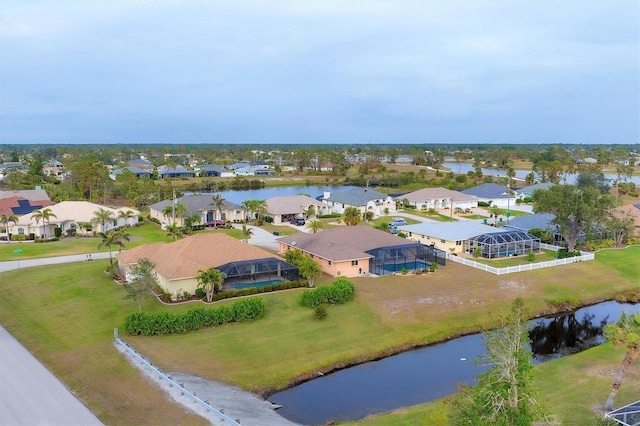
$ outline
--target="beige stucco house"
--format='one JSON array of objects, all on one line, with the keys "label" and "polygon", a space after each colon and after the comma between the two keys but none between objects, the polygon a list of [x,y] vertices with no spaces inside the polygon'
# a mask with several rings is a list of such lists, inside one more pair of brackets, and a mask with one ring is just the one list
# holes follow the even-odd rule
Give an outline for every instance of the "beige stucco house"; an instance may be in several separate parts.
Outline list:
[{"label": "beige stucco house", "polygon": [[241,288],[265,282],[294,280],[298,278],[297,268],[269,252],[224,234],[209,232],[188,237],[171,243],[159,243],[147,244],[124,251],[116,255],[120,269],[126,277],[130,266],[145,258],[149,259],[154,265],[159,284],[164,290],[174,295],[186,292],[194,294],[198,285],[196,277],[202,269],[215,268],[226,274],[222,288]]},{"label": "beige stucco house", "polygon": [[[149,206],[150,211],[149,216],[158,220],[164,225],[173,223],[173,217],[164,215],[163,211],[167,208],[175,204],[181,204],[185,206],[188,215],[198,215],[200,218],[200,224],[206,225],[206,224],[216,220],[222,220],[230,222],[245,220],[245,209],[239,205],[225,200],[221,210],[216,207],[212,195],[191,195],[181,197],[175,200],[164,200]],[[184,225],[183,217],[176,215],[175,220],[176,224],[180,226]]]},{"label": "beige stucco house", "polygon": [[370,188],[356,188],[342,192],[335,193],[325,192],[322,199],[323,203],[330,207],[333,212],[342,214],[347,207],[357,207],[361,213],[369,212],[373,213],[374,218],[396,212],[396,204],[392,197],[386,194],[381,193]]},{"label": "beige stucco house", "polygon": [[[45,223],[41,219],[36,223],[33,212],[20,216],[18,222],[10,227],[10,233],[16,235],[28,235],[33,234],[37,238],[44,236],[50,237],[54,235],[56,227],[60,227],[63,234],[72,229],[78,234],[83,233],[90,234],[94,232],[106,232],[110,230],[133,225],[138,222],[139,211],[127,207],[113,208],[84,201],[65,201],[46,207],[51,210],[50,220]],[[104,224],[94,222],[96,214],[101,209],[110,212],[113,219],[108,221]],[[81,224],[92,224],[88,229]]]},{"label": "beige stucco house", "polygon": [[294,195],[292,196],[278,196],[270,198],[266,200],[267,210],[267,214],[273,218],[273,223],[277,225],[284,222],[288,222],[294,217],[301,216],[306,218],[309,213],[315,216],[330,213],[330,207],[306,195]]},{"label": "beige stucco house", "polygon": [[478,204],[478,199],[474,196],[464,194],[460,192],[439,187],[437,188],[425,188],[396,197],[398,201],[405,199],[409,201],[409,205],[419,210],[426,210],[433,209],[437,210],[454,208],[463,210],[477,208]]}]

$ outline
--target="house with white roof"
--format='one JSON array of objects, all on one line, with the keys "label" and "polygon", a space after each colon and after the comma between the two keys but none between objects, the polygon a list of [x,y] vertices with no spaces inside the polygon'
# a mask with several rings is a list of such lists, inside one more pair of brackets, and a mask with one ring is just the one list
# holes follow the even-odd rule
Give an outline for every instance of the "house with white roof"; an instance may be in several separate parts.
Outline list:
[{"label": "house with white roof", "polygon": [[396,197],[398,201],[407,199],[409,201],[409,205],[419,210],[425,210],[434,209],[436,210],[453,208],[462,210],[476,208],[478,205],[478,199],[474,196],[461,193],[461,192],[439,187],[437,188],[425,188]]},{"label": "house with white roof", "polygon": [[[36,221],[34,217],[36,211],[20,216],[18,222],[10,227],[10,233],[16,235],[28,235],[33,234],[35,238],[55,235],[55,227],[60,227],[63,234],[72,229],[77,233],[103,232],[127,226],[132,226],[138,222],[139,211],[126,207],[112,208],[85,201],[64,201],[45,208],[50,209],[50,220],[46,222],[42,220]],[[103,224],[94,222],[97,212],[101,209],[110,212],[112,219]],[[87,229],[79,224],[93,224]]]},{"label": "house with white roof", "polygon": [[433,246],[441,250],[454,253],[462,253],[464,250],[464,242],[479,235],[485,234],[498,233],[504,230],[477,222],[473,221],[460,221],[458,222],[426,223],[426,222],[412,225],[400,226],[398,230],[404,232],[412,240],[426,245]]}]

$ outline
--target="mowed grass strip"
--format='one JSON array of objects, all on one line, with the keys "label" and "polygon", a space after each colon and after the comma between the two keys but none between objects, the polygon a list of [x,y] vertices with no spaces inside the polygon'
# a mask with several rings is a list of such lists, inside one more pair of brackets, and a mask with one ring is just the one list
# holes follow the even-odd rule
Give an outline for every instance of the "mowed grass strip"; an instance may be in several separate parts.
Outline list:
[{"label": "mowed grass strip", "polygon": [[96,261],[92,263],[79,263],[50,267],[33,268],[1,274],[0,285],[3,296],[0,300],[0,323],[40,360],[106,424],[209,424],[204,419],[187,411],[183,407],[167,398],[164,392],[146,380],[113,346],[113,328],[122,324],[127,313],[134,311],[133,301],[123,299],[125,294],[103,271],[108,265],[108,261]]}]

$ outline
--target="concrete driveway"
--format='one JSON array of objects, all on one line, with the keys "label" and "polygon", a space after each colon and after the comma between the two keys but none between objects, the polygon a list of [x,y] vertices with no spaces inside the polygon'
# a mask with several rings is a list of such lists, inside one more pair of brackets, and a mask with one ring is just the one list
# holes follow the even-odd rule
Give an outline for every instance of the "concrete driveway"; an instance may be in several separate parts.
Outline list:
[{"label": "concrete driveway", "polygon": [[[251,228],[253,232],[252,237],[248,239],[249,244],[257,246],[271,250],[277,252],[279,248],[278,237],[267,231],[259,227],[251,225],[247,225],[247,228]],[[242,229],[242,224],[233,224],[234,228]]]}]

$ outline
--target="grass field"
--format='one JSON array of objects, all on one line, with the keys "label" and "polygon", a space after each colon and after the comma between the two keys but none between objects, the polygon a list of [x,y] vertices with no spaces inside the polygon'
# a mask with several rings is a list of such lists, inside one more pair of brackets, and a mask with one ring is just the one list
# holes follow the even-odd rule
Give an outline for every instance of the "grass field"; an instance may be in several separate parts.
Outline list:
[{"label": "grass field", "polygon": [[[544,299],[569,297],[591,304],[630,290],[640,291],[640,278],[636,265],[640,248],[599,251],[595,261],[500,277],[451,263],[434,273],[421,275],[354,279],[357,289],[356,300],[346,305],[329,307],[327,320],[317,322],[311,310],[298,306],[300,289],[261,296],[267,307],[267,317],[255,322],[204,330],[184,335],[157,337],[123,337],[133,346],[166,371],[180,371],[239,385],[246,389],[265,393],[331,369],[397,352],[410,347],[434,342],[487,327],[508,310],[513,297],[523,297],[532,315],[550,312]],[[176,405],[163,399],[161,393],[138,375],[112,346],[113,327],[122,327],[125,315],[135,310],[134,301],[124,299],[124,292],[102,272],[108,262],[98,261],[91,264],[80,263],[1,273],[0,322],[74,391],[107,424],[197,424],[197,419],[188,416]],[[556,408],[550,407],[557,414],[573,411],[572,404],[589,407],[599,402],[601,393],[607,394],[607,376],[593,379],[593,394],[564,385],[564,380],[572,380],[585,374],[577,360],[572,357],[561,361],[568,364],[551,374],[556,381],[538,380],[536,385],[549,396],[558,395],[561,389],[566,389]],[[447,406],[441,402],[403,410],[404,419],[372,424],[437,424]],[[613,371],[620,362],[620,353],[602,350],[601,359],[594,360],[595,371]],[[181,312],[195,305],[189,304],[165,307],[157,302],[150,302],[145,309]],[[428,412],[432,422],[421,423],[422,413],[412,418],[414,409]],[[619,402],[624,401],[627,394],[621,392]],[[575,370],[575,377],[563,373]]]}]

